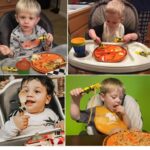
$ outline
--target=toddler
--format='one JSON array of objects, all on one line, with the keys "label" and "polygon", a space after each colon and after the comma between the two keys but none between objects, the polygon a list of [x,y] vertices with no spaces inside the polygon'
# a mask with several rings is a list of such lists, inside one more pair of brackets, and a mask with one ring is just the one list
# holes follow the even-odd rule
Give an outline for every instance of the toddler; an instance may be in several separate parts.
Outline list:
[{"label": "toddler", "polygon": [[1,141],[9,139],[18,135],[24,135],[33,134],[47,130],[53,129],[57,127],[60,127],[63,131],[64,127],[64,123],[62,119],[60,122],[59,118],[53,110],[45,106],[50,103],[54,90],[54,85],[52,81],[49,77],[45,76],[27,76],[29,77],[25,77],[22,81],[20,90],[19,95],[20,100],[25,110],[20,111],[20,109],[12,113],[10,118],[1,129],[0,132],[1,138],[0,136]]},{"label": "toddler", "polygon": [[101,84],[99,98],[103,103],[103,105],[101,106],[92,107],[92,108],[85,110],[80,111],[80,102],[83,95],[83,89],[81,88],[73,89],[70,93],[72,98],[71,103],[71,117],[79,122],[83,122],[86,123],[91,126],[94,126],[94,133],[97,134],[99,133],[110,134],[123,130],[126,130],[131,128],[131,121],[129,118],[127,112],[126,114],[126,109],[123,105],[123,101],[125,93],[125,90],[123,85],[121,81],[115,78],[108,78],[104,80],[103,80]]},{"label": "toddler", "polygon": [[[35,0],[19,0],[16,5],[16,19],[19,25],[12,31],[10,39],[10,48],[13,52],[13,55],[16,56],[27,55],[31,55],[32,53],[36,53],[41,51],[42,50],[49,50],[52,45],[53,37],[51,33],[46,33],[46,32],[41,26],[37,25],[40,19],[41,8],[39,3]],[[39,40],[35,40],[37,39],[41,37],[41,36],[45,36],[46,41],[43,45],[41,41]]]},{"label": "toddler", "polygon": [[89,30],[89,34],[90,38],[94,40],[98,45],[99,43],[100,45],[101,41],[108,42],[117,42],[119,38],[120,41],[127,42],[138,39],[138,37],[137,33],[134,32],[136,31],[132,31],[125,29],[122,23],[124,19],[124,13],[125,7],[124,3],[120,0],[112,0],[106,5],[105,12],[105,20],[104,24],[99,26],[95,26],[94,28]]}]

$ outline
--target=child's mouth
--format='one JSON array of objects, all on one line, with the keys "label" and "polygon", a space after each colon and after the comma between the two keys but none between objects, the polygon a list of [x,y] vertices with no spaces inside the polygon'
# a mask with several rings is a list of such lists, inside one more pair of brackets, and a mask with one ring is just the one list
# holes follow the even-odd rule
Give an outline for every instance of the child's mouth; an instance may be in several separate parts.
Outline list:
[{"label": "child's mouth", "polygon": [[25,103],[26,106],[30,106],[34,104],[35,102],[36,101],[29,100],[28,99]]}]

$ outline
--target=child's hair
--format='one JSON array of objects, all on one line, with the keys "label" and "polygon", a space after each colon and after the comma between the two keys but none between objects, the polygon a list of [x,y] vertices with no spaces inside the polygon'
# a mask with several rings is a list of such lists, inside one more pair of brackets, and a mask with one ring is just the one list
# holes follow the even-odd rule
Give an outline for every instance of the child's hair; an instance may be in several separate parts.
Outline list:
[{"label": "child's hair", "polygon": [[125,6],[123,2],[121,1],[123,0],[112,0],[109,2],[108,3],[106,6],[105,12],[106,16],[108,14],[118,14],[119,16],[119,18],[120,16],[122,20],[124,18],[124,14]]},{"label": "child's hair", "polygon": [[125,95],[125,89],[122,82],[119,80],[115,78],[108,78],[106,79],[101,82],[100,93],[106,94],[107,93],[114,89],[119,88],[122,90],[122,94]]},{"label": "child's hair", "polygon": [[19,0],[16,5],[16,14],[20,12],[26,12],[26,11],[30,13],[35,14],[37,16],[39,16],[41,12],[41,7],[39,3],[38,4],[37,0]]},{"label": "child's hair", "polygon": [[21,88],[22,90],[22,86],[23,86],[25,82],[29,82],[33,80],[37,80],[38,81],[46,88],[47,92],[47,93],[49,96],[53,96],[54,90],[54,84],[51,78],[50,78],[46,76],[28,76],[24,77],[21,83]]}]

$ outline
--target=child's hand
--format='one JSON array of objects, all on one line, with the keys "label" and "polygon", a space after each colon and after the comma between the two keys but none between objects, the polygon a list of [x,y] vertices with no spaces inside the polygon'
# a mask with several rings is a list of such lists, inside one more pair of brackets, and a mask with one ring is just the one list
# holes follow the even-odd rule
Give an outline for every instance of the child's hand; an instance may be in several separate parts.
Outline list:
[{"label": "child's hand", "polygon": [[138,36],[136,33],[130,33],[125,35],[124,34],[123,40],[126,44],[127,43],[131,41],[137,40]]},{"label": "child's hand", "polygon": [[123,106],[122,105],[118,105],[115,109],[115,112],[119,114],[124,115],[125,114],[125,110]]},{"label": "child's hand", "polygon": [[71,96],[73,101],[80,101],[81,97],[82,99],[82,95],[83,89],[81,88],[77,88],[72,90],[71,89],[70,94]]},{"label": "child's hand", "polygon": [[93,39],[95,43],[99,45],[101,43],[101,39],[97,36],[94,30],[95,29],[90,29],[89,31],[89,35],[91,39]]},{"label": "child's hand", "polygon": [[110,135],[118,132],[125,131],[124,129],[120,128],[115,128],[111,130],[108,134]]},{"label": "child's hand", "polygon": [[17,127],[21,130],[22,130],[28,127],[28,124],[29,116],[19,113],[17,115],[13,117],[14,122]]},{"label": "child's hand", "polygon": [[64,121],[62,120],[58,122],[55,126],[55,128],[61,128],[64,132]]},{"label": "child's hand", "polygon": [[5,45],[0,45],[0,54],[5,55],[3,56],[13,55],[13,53],[9,47]]},{"label": "child's hand", "polygon": [[46,37],[46,43],[47,45],[51,45],[51,44],[53,41],[53,35],[50,33],[48,33]]}]

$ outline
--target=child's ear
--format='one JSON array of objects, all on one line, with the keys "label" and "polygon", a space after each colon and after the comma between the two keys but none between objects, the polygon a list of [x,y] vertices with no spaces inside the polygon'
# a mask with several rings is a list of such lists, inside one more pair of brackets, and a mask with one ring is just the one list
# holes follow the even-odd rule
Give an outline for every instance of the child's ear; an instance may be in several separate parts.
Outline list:
[{"label": "child's ear", "polygon": [[37,25],[40,19],[40,17],[37,17],[36,23]]},{"label": "child's ear", "polygon": [[15,16],[17,22],[18,24],[18,17],[16,13]]},{"label": "child's ear", "polygon": [[100,96],[100,100],[104,102],[104,95],[105,94],[101,93],[98,95]]},{"label": "child's ear", "polygon": [[47,95],[45,104],[49,104],[51,100],[52,97],[48,95]]}]

